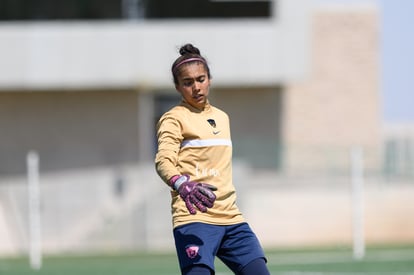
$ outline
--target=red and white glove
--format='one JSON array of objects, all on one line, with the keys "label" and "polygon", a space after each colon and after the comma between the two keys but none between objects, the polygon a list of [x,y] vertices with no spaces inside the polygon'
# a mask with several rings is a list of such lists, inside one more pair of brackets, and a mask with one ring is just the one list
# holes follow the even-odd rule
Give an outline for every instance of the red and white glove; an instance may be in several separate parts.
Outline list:
[{"label": "red and white glove", "polygon": [[209,184],[190,181],[190,177],[188,175],[184,175],[180,176],[173,176],[170,180],[170,184],[172,188],[178,192],[180,196],[184,201],[189,213],[194,215],[197,211],[196,208],[202,212],[207,212],[207,208],[211,208],[214,204],[216,197],[216,195],[212,192],[218,189],[214,186]]}]

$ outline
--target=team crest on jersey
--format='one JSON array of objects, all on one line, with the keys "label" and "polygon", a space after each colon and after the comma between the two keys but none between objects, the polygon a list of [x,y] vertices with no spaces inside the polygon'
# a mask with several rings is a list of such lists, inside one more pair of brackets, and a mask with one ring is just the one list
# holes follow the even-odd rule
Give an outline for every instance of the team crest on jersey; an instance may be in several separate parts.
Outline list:
[{"label": "team crest on jersey", "polygon": [[214,129],[216,127],[216,123],[214,119],[207,119],[207,121]]}]

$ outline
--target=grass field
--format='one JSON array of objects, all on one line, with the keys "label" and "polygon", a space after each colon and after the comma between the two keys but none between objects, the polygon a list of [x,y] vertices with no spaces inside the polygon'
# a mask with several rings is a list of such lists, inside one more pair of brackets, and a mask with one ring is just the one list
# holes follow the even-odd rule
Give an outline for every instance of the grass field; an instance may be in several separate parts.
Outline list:
[{"label": "grass field", "polygon": [[[272,274],[297,275],[317,275],[321,274],[344,275],[353,275],[376,274],[383,275],[387,274],[402,275],[414,274],[414,246],[382,247],[368,248],[364,260],[354,260],[350,249],[335,249],[331,248],[298,250],[294,249],[284,250],[271,250],[265,251],[269,260],[268,266]],[[93,274],[102,275],[170,275],[179,273],[175,254],[156,254],[137,253],[130,254],[74,256],[44,257],[42,269],[33,272],[29,266],[28,258],[0,258],[0,275],[24,275],[28,274],[45,275],[89,275]],[[216,261],[216,275],[232,274],[220,261]]]}]

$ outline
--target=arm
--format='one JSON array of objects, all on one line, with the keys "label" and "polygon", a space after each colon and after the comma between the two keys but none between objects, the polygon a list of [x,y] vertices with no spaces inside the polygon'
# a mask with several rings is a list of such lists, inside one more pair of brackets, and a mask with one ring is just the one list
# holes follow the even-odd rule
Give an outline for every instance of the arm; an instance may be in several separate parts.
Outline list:
[{"label": "arm", "polygon": [[190,181],[190,177],[187,175],[182,175],[177,167],[178,165],[178,154],[183,137],[181,133],[181,128],[179,122],[175,119],[171,117],[162,117],[157,126],[158,150],[155,161],[157,173],[170,187],[178,193],[185,203],[188,210],[192,215],[196,214],[196,208],[202,212],[206,212],[208,208],[212,207],[216,198],[216,197],[213,191],[217,190],[214,186],[207,184]]},{"label": "arm", "polygon": [[156,156],[155,161],[156,170],[158,174],[164,182],[171,186],[170,179],[176,175],[180,175],[180,171],[177,167],[178,161],[178,154],[183,137],[181,133],[181,128],[179,122],[175,119],[171,117],[167,116],[163,116],[160,120],[157,125],[157,129],[158,149]]}]

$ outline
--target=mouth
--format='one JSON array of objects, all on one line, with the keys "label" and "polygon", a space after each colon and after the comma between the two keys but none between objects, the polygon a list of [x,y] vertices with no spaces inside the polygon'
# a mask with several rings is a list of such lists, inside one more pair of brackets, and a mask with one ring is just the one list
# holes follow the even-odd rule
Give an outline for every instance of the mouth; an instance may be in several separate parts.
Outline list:
[{"label": "mouth", "polygon": [[200,95],[194,95],[193,98],[198,101],[203,100],[204,99],[204,95],[198,94]]}]

